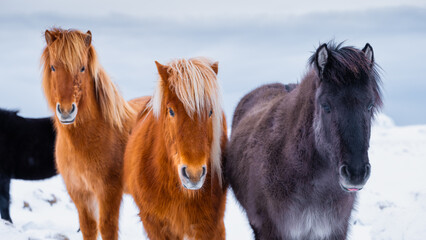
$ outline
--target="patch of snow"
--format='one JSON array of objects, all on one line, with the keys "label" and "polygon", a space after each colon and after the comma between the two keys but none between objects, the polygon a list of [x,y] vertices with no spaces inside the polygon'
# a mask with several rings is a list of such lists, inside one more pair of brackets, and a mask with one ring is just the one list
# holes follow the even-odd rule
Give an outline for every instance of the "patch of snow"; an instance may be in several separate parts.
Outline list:
[{"label": "patch of snow", "polygon": [[377,115],[374,120],[373,125],[374,127],[379,128],[390,128],[395,126],[395,124],[393,120],[388,116],[384,114],[377,114]]}]

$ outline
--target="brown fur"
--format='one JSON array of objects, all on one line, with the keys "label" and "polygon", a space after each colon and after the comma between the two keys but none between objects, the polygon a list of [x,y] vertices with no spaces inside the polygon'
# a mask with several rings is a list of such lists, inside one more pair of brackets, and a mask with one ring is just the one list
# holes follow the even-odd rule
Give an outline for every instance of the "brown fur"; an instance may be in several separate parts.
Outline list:
[{"label": "brown fur", "polygon": [[[196,103],[195,81],[211,86],[217,87],[216,75],[217,71],[217,64],[213,64],[201,59],[179,60],[166,66],[156,63],[160,74],[159,87],[153,98],[160,98],[149,103],[146,110],[141,113],[137,123],[130,137],[125,151],[124,174],[126,188],[133,197],[140,210],[140,216],[149,239],[225,239],[225,229],[223,219],[225,210],[227,185],[221,185],[221,174],[216,174],[212,170],[213,166],[212,159],[216,157],[223,163],[222,153],[227,141],[225,117],[220,106],[210,104],[219,104],[218,97],[218,89],[204,88],[197,91],[205,91],[198,100],[204,104],[188,106],[189,102]],[[184,188],[179,177],[179,167],[182,163],[187,165],[189,171],[195,175],[200,166],[205,164],[207,168],[206,180],[199,190],[189,190]],[[212,156],[215,138],[219,138],[220,156]],[[214,121],[220,119],[219,134],[215,133]],[[183,96],[188,100],[185,105],[181,100]],[[182,84],[193,83],[185,89]],[[175,112],[173,117],[169,112],[170,108]],[[209,113],[212,109],[216,110],[209,118]],[[187,76],[187,81],[182,80],[181,76]],[[216,100],[209,99],[212,95]],[[189,91],[184,93],[175,91]]]},{"label": "brown fur", "polygon": [[[91,43],[91,32],[84,33],[74,30],[51,29],[45,33],[47,45],[42,55],[43,75],[43,87],[49,105],[54,111],[58,102],[65,109],[69,108],[73,102],[78,106],[78,112],[73,124],[63,125],[55,116],[55,125],[57,132],[57,137],[55,153],[58,170],[62,176],[68,191],[77,208],[79,215],[80,228],[85,240],[96,240],[99,228],[103,240],[118,239],[118,224],[119,212],[122,194],[122,169],[124,148],[135,119],[138,99],[129,104],[122,98],[117,89],[97,61],[96,53]],[[85,67],[85,71],[80,70]]]}]

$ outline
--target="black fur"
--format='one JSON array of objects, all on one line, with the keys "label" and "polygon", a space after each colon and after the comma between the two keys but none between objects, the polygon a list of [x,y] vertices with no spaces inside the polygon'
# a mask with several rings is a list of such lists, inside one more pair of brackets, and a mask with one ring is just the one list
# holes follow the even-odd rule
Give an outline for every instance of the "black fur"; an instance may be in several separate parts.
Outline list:
[{"label": "black fur", "polygon": [[0,206],[1,218],[12,222],[9,211],[10,199],[10,179],[37,180],[48,178],[57,174],[54,159],[54,151],[55,135],[53,123],[51,118],[40,118],[38,119],[24,118],[17,115],[17,111],[11,111],[0,109]]}]

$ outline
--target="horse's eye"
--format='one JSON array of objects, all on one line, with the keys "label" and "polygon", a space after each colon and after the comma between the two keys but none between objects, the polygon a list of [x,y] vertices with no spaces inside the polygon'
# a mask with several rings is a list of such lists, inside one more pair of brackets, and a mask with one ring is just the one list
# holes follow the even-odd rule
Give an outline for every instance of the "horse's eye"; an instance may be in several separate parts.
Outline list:
[{"label": "horse's eye", "polygon": [[51,71],[55,72],[56,69],[55,69],[53,65],[51,65]]},{"label": "horse's eye", "polygon": [[80,70],[80,72],[84,72],[85,71],[85,67],[83,66]]},{"label": "horse's eye", "polygon": [[169,112],[170,116],[174,117],[175,115],[174,111],[170,108],[169,107]]},{"label": "horse's eye", "polygon": [[326,113],[330,113],[331,111],[331,109],[329,105],[327,104],[323,104],[321,105],[323,109]]},{"label": "horse's eye", "polygon": [[209,113],[209,117],[211,117],[213,113],[212,109]]},{"label": "horse's eye", "polygon": [[373,109],[374,105],[373,103],[370,103],[368,107],[368,111],[371,111]]}]

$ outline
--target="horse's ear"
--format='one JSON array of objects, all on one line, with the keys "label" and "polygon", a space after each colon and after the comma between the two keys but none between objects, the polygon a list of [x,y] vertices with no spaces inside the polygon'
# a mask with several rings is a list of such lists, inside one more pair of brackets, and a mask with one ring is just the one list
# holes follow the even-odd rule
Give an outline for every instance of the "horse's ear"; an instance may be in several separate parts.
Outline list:
[{"label": "horse's ear", "polygon": [[155,63],[157,67],[158,73],[159,73],[161,78],[165,81],[167,81],[169,77],[168,68],[168,66],[163,65],[156,61],[155,62]]},{"label": "horse's ear", "polygon": [[46,30],[45,33],[45,38],[47,45],[51,45],[56,39],[56,37],[53,33],[48,30]]},{"label": "horse's ear", "polygon": [[87,31],[87,33],[86,33],[84,41],[87,47],[89,47],[91,45],[92,35],[90,31],[91,30]]},{"label": "horse's ear", "polygon": [[374,62],[374,54],[373,49],[369,43],[368,42],[362,50],[366,57],[370,62],[372,65]]},{"label": "horse's ear", "polygon": [[211,65],[211,67],[216,74],[217,76],[218,72],[218,64],[219,64],[217,61],[215,62]]},{"label": "horse's ear", "polygon": [[327,44],[323,44],[317,49],[315,57],[315,63],[319,73],[320,73],[321,76],[327,64],[329,56],[329,51],[327,47]]}]

